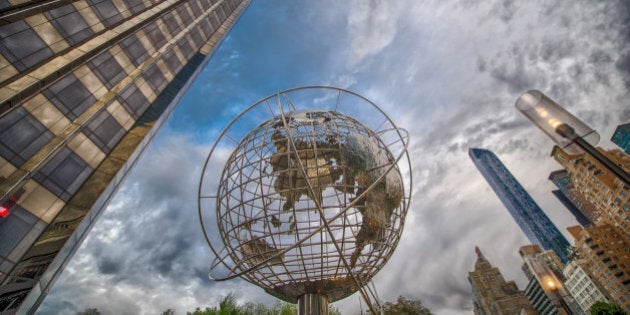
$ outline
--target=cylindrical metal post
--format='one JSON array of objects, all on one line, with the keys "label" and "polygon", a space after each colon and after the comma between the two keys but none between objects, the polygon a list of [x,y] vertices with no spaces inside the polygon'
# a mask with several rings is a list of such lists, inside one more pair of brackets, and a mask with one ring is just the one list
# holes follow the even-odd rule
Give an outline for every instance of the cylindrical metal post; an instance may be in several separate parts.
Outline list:
[{"label": "cylindrical metal post", "polygon": [[325,295],[319,294],[307,293],[299,298],[297,305],[298,311],[298,315],[328,315],[328,299]]}]

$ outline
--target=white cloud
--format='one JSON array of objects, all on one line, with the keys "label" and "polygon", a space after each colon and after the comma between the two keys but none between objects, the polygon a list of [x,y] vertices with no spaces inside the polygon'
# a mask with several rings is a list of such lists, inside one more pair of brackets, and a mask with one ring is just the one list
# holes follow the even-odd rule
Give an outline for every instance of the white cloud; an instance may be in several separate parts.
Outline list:
[{"label": "white cloud", "polygon": [[351,64],[359,63],[363,58],[377,54],[390,43],[396,35],[396,20],[399,8],[394,4],[390,2],[379,0],[373,0],[365,1],[355,0],[350,3],[351,8],[347,19],[349,36],[352,40],[350,44],[350,53],[349,60]]}]

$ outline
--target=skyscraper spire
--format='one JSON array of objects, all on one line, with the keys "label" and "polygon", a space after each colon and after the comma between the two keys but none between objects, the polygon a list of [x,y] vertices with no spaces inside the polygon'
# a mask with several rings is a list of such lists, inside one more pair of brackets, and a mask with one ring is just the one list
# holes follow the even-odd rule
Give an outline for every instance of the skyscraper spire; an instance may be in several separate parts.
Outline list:
[{"label": "skyscraper spire", "polygon": [[478,246],[475,246],[475,252],[477,255],[478,259],[482,259],[485,260],[485,258],[482,253]]},{"label": "skyscraper spire", "polygon": [[506,281],[498,268],[491,265],[489,261],[485,259],[480,249],[476,245],[475,250],[478,258],[473,271],[469,273],[468,279],[472,288],[474,314],[478,315],[485,314],[525,314],[527,315],[536,314],[536,312],[523,292],[520,291],[514,281]]}]

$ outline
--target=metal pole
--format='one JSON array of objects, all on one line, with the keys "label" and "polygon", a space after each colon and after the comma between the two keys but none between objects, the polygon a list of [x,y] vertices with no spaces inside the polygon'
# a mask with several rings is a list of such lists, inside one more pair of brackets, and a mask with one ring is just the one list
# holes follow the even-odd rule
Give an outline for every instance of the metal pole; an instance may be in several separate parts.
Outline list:
[{"label": "metal pole", "polygon": [[297,308],[298,310],[297,315],[328,315],[328,299],[325,295],[313,293],[308,293],[298,298]]}]

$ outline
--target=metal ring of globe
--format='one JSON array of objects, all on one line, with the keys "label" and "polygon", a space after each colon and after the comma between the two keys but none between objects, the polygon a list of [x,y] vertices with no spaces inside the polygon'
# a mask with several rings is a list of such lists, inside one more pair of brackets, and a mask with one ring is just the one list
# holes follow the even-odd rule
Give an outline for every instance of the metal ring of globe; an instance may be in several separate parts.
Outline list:
[{"label": "metal ring of globe", "polygon": [[[411,182],[411,163],[407,153],[408,133],[397,127],[376,104],[357,94],[343,89],[321,86],[308,86],[283,91],[258,101],[239,114],[222,132],[213,146],[203,168],[199,189],[199,216],[204,236],[215,256],[210,268],[210,278],[218,281],[231,279],[240,276],[287,302],[295,302],[299,295],[313,291],[326,294],[333,301],[343,298],[361,289],[388,260],[399,240],[410,200]],[[361,112],[381,113],[366,118],[372,122],[381,122],[373,130],[355,119],[339,112],[340,106],[358,106]],[[219,235],[210,236],[204,219],[203,208],[214,212]],[[217,175],[209,173],[209,165],[219,165],[228,157],[217,184]],[[319,106],[328,101],[328,110],[311,109],[312,103],[319,102]],[[272,117],[252,129],[249,125],[260,120],[261,114]],[[302,96],[314,91],[325,96],[314,99]],[[403,178],[399,161],[404,161],[408,177]],[[216,190],[216,195],[205,194],[205,185]],[[225,154],[232,147],[223,145],[226,141],[237,147],[229,155]],[[238,142],[233,139],[247,130],[251,130]],[[277,112],[269,104],[275,98],[278,104]],[[394,156],[389,147],[397,148],[400,152]],[[210,207],[204,207],[204,201],[210,201]],[[309,107],[298,109],[296,104]],[[349,104],[343,103],[348,98]]]}]

